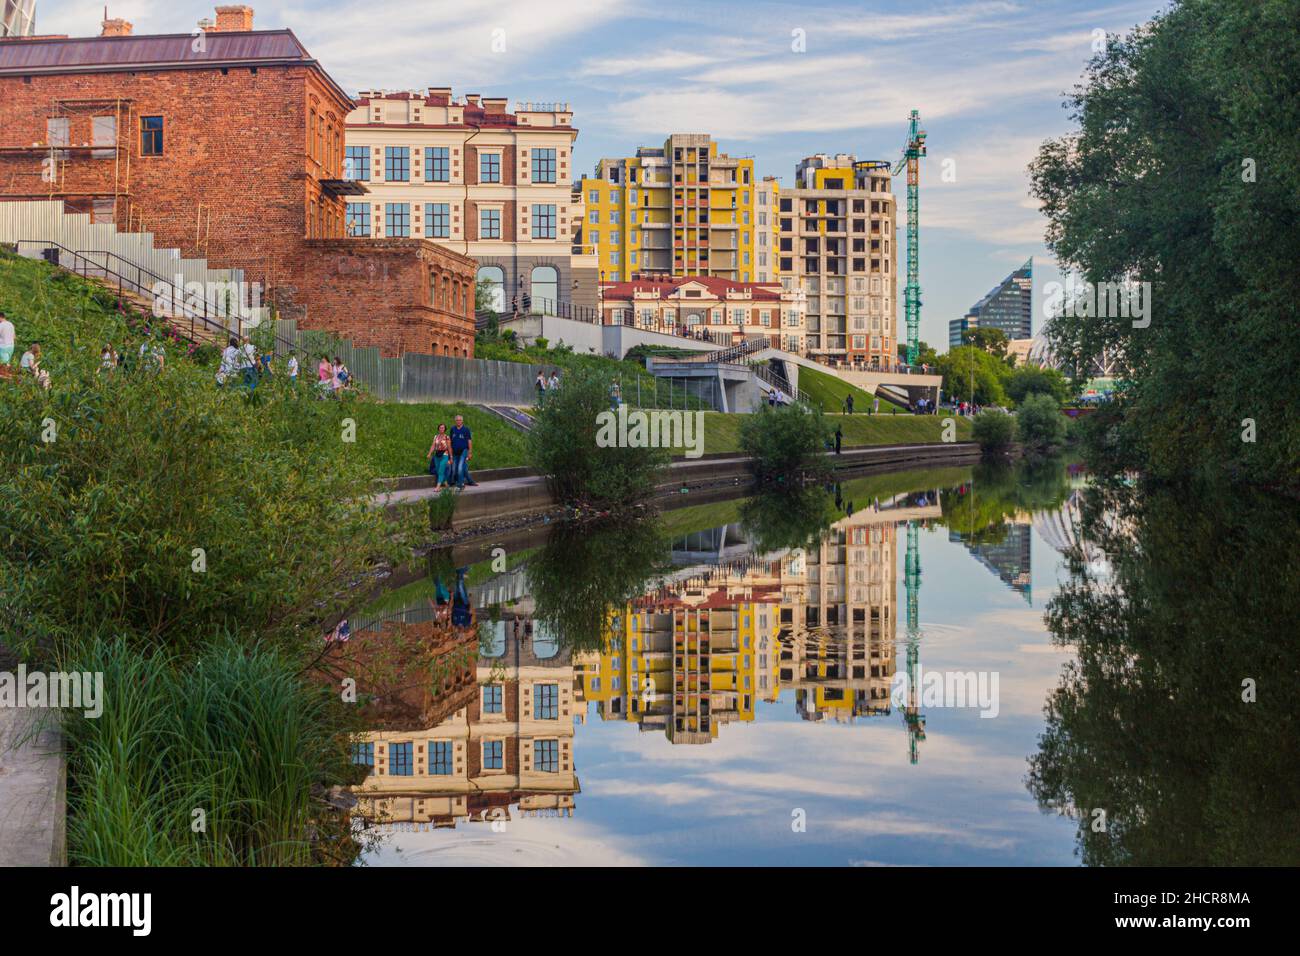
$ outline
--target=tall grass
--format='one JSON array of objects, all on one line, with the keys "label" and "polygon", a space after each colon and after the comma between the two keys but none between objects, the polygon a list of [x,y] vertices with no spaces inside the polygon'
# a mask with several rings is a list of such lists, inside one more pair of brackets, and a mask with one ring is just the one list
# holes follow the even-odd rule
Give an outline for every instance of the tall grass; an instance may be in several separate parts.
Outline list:
[{"label": "tall grass", "polygon": [[122,640],[94,640],[78,656],[77,669],[104,673],[105,701],[102,716],[92,720],[78,714],[66,722],[69,745],[68,845],[72,864],[89,866],[306,865],[328,862],[348,863],[347,819],[320,799],[328,786],[343,782],[348,766],[340,707],[303,679],[289,661],[262,645],[246,648],[233,638],[219,638],[200,654],[184,661],[164,651],[145,656]]}]

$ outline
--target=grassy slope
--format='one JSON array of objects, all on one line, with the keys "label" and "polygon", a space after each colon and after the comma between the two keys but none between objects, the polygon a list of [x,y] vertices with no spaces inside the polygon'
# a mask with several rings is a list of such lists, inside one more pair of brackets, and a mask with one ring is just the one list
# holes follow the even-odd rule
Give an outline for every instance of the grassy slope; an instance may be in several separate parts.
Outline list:
[{"label": "grassy slope", "polygon": [[[830,374],[800,366],[798,376],[798,388],[808,394],[814,403],[820,403],[823,410],[827,413],[840,412],[846,395],[853,394],[856,415],[866,413],[872,408],[873,395]],[[890,414],[895,406],[882,394],[881,399],[881,409],[883,414]]]}]

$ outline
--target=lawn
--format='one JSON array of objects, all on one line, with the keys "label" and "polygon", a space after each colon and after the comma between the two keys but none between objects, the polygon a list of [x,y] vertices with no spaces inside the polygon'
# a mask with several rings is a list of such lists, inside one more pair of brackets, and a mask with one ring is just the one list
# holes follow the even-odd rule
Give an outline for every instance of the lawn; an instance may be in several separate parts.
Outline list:
[{"label": "lawn", "polygon": [[356,419],[356,450],[370,462],[381,476],[390,477],[419,474],[427,471],[427,453],[439,423],[452,427],[457,414],[463,415],[473,434],[474,452],[470,470],[516,466],[525,463],[524,434],[493,414],[473,405],[446,404],[358,403],[348,407],[348,413]]},{"label": "lawn", "polygon": [[[820,404],[823,410],[828,413],[842,411],[845,396],[852,394],[854,400],[855,414],[864,413],[871,409],[874,395],[848,383],[832,374],[811,369],[804,366],[799,366],[798,379],[798,388],[807,394],[815,404]],[[889,415],[896,406],[882,394],[881,399],[881,412]]]}]

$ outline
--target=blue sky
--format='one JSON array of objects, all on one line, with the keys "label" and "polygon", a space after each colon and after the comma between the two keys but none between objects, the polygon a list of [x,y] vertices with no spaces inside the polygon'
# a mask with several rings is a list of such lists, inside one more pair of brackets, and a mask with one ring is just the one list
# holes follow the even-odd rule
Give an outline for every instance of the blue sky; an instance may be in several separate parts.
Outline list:
[{"label": "blue sky", "polygon": [[[776,175],[789,184],[798,158],[816,152],[853,152],[860,158],[895,159],[901,150],[909,109],[920,109],[930,148],[921,173],[922,338],[940,348],[947,340],[947,325],[1026,258],[1035,256],[1035,331],[1039,327],[1044,283],[1060,278],[1042,241],[1043,221],[1029,193],[1026,166],[1041,141],[1069,129],[1061,94],[1078,82],[1098,30],[1123,33],[1167,6],[1163,3],[971,0],[964,2],[813,3],[707,0],[478,0],[474,3],[413,0],[311,3],[250,0],[258,28],[291,28],[346,90],[442,87],[521,100],[570,102],[578,129],[577,168],[589,171],[599,157],[630,155],[638,145],[657,145],[671,132],[710,132],[730,154],[754,156],[759,175]],[[133,21],[137,33],[189,31],[213,6],[187,0],[116,0],[108,14]],[[38,0],[39,31],[95,35],[103,10],[103,0]],[[905,188],[901,177],[895,181],[902,222]],[[955,178],[944,182],[945,159]]]}]

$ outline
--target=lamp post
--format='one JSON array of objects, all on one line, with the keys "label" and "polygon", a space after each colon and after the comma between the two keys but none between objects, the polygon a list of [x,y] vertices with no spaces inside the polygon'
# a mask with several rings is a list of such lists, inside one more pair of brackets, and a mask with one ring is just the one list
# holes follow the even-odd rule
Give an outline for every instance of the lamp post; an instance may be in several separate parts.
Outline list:
[{"label": "lamp post", "polygon": [[603,326],[605,323],[605,319],[603,307],[603,289],[606,274],[602,269],[599,273],[598,293],[599,301],[599,324]]}]

